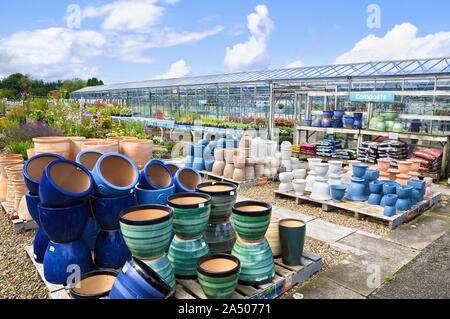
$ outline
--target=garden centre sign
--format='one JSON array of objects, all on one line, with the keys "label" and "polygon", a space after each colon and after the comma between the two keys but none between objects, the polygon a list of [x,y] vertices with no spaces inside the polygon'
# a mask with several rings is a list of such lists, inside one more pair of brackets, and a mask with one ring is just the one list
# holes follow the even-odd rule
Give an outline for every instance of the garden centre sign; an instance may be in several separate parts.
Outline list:
[{"label": "garden centre sign", "polygon": [[393,103],[395,100],[395,94],[392,92],[379,92],[369,91],[367,92],[351,92],[350,95],[350,101],[353,102],[376,102]]}]

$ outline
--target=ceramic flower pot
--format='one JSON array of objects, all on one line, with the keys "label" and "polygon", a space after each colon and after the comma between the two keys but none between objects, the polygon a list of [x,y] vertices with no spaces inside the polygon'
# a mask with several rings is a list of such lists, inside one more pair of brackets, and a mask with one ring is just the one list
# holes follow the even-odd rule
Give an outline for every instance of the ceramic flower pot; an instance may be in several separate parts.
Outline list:
[{"label": "ceramic flower pot", "polygon": [[413,179],[408,181],[408,186],[411,186],[418,191],[419,195],[418,197],[417,195],[417,202],[423,201],[424,200],[424,196],[426,192],[427,185],[425,181],[417,180],[416,180]]},{"label": "ceramic flower pot", "polygon": [[38,208],[41,226],[48,236],[51,241],[55,243],[66,243],[75,241],[81,239],[88,220],[89,212],[89,202],[88,201],[75,206],[63,208],[48,208],[42,205],[42,203],[38,204]]},{"label": "ceramic flower pot", "polygon": [[390,195],[386,195],[384,210],[384,215],[387,216],[394,216],[396,213],[396,204],[398,197],[397,195],[389,194]]},{"label": "ceramic flower pot", "polygon": [[231,220],[225,222],[214,224],[208,224],[205,230],[204,237],[209,247],[210,253],[230,253],[235,243],[236,239],[236,235],[233,223]]},{"label": "ceramic flower pot", "polygon": [[387,197],[386,196],[391,194],[395,194],[397,185],[398,186],[401,186],[397,182],[388,180],[390,181],[384,181],[383,184],[383,195],[382,199],[380,203],[380,206],[384,207],[386,205],[386,201]]},{"label": "ceramic flower pot", "polygon": [[293,170],[292,175],[293,173],[293,179],[297,179],[300,180],[305,179],[306,175],[306,170],[304,169],[295,169],[297,170]]},{"label": "ceramic flower pot", "polygon": [[377,170],[372,169],[368,169],[365,174],[364,176],[365,190],[365,196],[369,196],[370,195],[369,184],[373,181],[378,180],[379,176],[380,176],[380,172]]},{"label": "ceramic flower pot", "polygon": [[332,198],[330,195],[330,186],[327,179],[322,177],[317,177],[313,185],[312,192],[310,196],[311,199],[323,201],[331,200]]},{"label": "ceramic flower pot", "polygon": [[349,116],[345,116],[344,119],[344,123],[347,128],[353,128],[354,122],[354,117]]},{"label": "ceramic flower pot", "polygon": [[272,205],[268,203],[256,201],[245,201],[234,204],[232,208],[232,214],[237,233],[244,241],[255,242],[263,239],[270,223],[272,209]]},{"label": "ceramic flower pot", "polygon": [[291,183],[293,179],[293,174],[289,172],[285,172],[287,173],[280,173],[279,176],[281,182],[284,183]]},{"label": "ceramic flower pot", "polygon": [[122,154],[132,160],[140,172],[144,168],[147,163],[152,159],[153,149],[153,140],[123,140],[120,144]]},{"label": "ceramic flower pot", "polygon": [[91,198],[92,212],[99,224],[102,229],[107,231],[111,231],[116,230],[120,228],[119,217],[120,213],[124,210],[128,208],[136,206],[137,204],[136,196],[134,192],[133,192],[125,196],[113,198],[108,198],[93,196]]},{"label": "ceramic flower pot", "polygon": [[208,182],[196,186],[196,191],[211,196],[211,210],[209,222],[214,224],[221,223],[228,221],[232,213],[232,206],[235,204],[237,196],[237,187],[235,184],[224,182]]},{"label": "ceramic flower pot", "polygon": [[204,256],[209,254],[209,248],[203,236],[195,239],[184,240],[175,235],[175,236],[170,246],[168,256],[169,259],[175,272],[175,277],[183,279],[197,279],[197,271],[196,266],[198,259]]},{"label": "ceramic flower pot", "polygon": [[324,178],[327,176],[329,168],[329,164],[327,163],[318,163],[314,165],[314,169],[317,176],[320,177]]},{"label": "ceramic flower pot", "polygon": [[94,251],[97,238],[98,235],[100,231],[100,227],[95,217],[89,217],[85,228],[82,235],[82,240],[84,241],[91,251]]},{"label": "ceramic flower pot", "polygon": [[390,168],[391,160],[389,159],[378,159],[377,161],[378,165],[378,169],[383,172],[387,172]]},{"label": "ceramic flower pot", "polygon": [[175,176],[178,170],[182,168],[181,167],[173,163],[166,163],[166,165],[170,170],[172,172],[172,176]]},{"label": "ceramic flower pot", "polygon": [[224,167],[223,177],[228,179],[232,179],[233,178],[235,167],[234,169],[234,164],[226,164],[225,169]]},{"label": "ceramic flower pot", "polygon": [[384,180],[382,181],[389,180],[390,180],[390,173],[386,172],[380,171],[380,175],[379,180]]},{"label": "ceramic flower pot", "polygon": [[109,298],[114,300],[121,299],[165,299],[172,294],[171,288],[160,275],[140,260],[132,256],[125,264],[119,273],[114,283],[109,295]]},{"label": "ceramic flower pot", "polygon": [[45,280],[50,283],[58,285],[63,285],[68,284],[68,280],[73,276],[73,272],[77,271],[78,274],[82,275],[88,272],[92,269],[92,257],[91,252],[87,246],[82,240],[61,244],[50,242],[45,253],[43,264]]},{"label": "ceramic flower pot", "polygon": [[95,166],[98,161],[104,154],[103,152],[92,150],[88,150],[79,153],[76,158],[76,162],[82,165],[90,171],[92,172]]},{"label": "ceramic flower pot", "polygon": [[39,215],[38,205],[40,202],[40,197],[35,195],[31,195],[28,191],[25,196],[27,205],[27,208],[30,214],[33,219],[38,225],[40,228],[41,226]]},{"label": "ceramic flower pot", "polygon": [[370,197],[369,195],[368,203],[372,205],[380,205],[382,197],[383,187],[383,182],[381,181],[372,181],[371,183],[370,181],[369,187]]},{"label": "ceramic flower pot", "polygon": [[71,140],[66,137],[36,137],[38,138],[33,138],[33,142],[35,147],[35,155],[44,154],[56,154],[68,159],[71,157]]},{"label": "ceramic flower pot", "polygon": [[176,288],[175,274],[166,253],[165,254],[157,258],[149,260],[141,260],[159,275],[171,288],[171,295],[175,294]]},{"label": "ceramic flower pot", "polygon": [[190,168],[194,167],[193,166],[194,156],[194,145],[188,144],[186,147],[187,156],[185,162],[185,167]]},{"label": "ceramic flower pot", "polygon": [[86,273],[81,277],[78,286],[76,285],[70,288],[69,292],[73,300],[74,299],[107,299],[118,273],[116,271],[106,270],[97,270]]},{"label": "ceramic flower pot", "polygon": [[139,180],[139,172],[135,164],[128,158],[121,154],[115,153],[105,154],[98,160],[92,173],[95,183],[95,190],[97,194],[106,197],[121,197],[129,194],[135,187]]},{"label": "ceramic flower pot", "polygon": [[365,164],[353,164],[352,166],[353,172],[353,176],[359,178],[364,178],[364,174],[365,175],[368,168],[369,167]]},{"label": "ceramic flower pot", "polygon": [[332,174],[328,176],[328,183],[330,186],[333,185],[342,185],[342,176],[336,174]]},{"label": "ceramic flower pot", "polygon": [[176,193],[180,193],[195,192],[195,187],[200,184],[204,181],[203,180],[201,176],[196,170],[188,168],[181,168],[176,174],[174,180]]},{"label": "ceramic flower pot", "polygon": [[413,163],[409,161],[399,161],[398,164],[398,169],[400,172],[400,174],[406,175],[411,171],[412,165]]},{"label": "ceramic flower pot", "polygon": [[151,190],[158,190],[170,188],[174,185],[174,176],[169,168],[163,161],[154,159],[148,162],[143,170],[140,175],[139,181],[141,188]]},{"label": "ceramic flower pot", "polygon": [[300,264],[303,253],[304,240],[305,240],[306,225],[303,221],[292,219],[284,219],[279,222],[279,234],[281,243],[282,251],[282,260],[285,265],[296,266]]},{"label": "ceramic flower pot", "polygon": [[110,141],[103,141],[99,142],[85,142],[81,144],[81,151],[93,150],[101,152],[105,154],[112,153],[119,153],[119,144],[118,142]]},{"label": "ceramic flower pot", "polygon": [[86,141],[86,137],[79,136],[75,137],[76,136],[67,137],[70,139],[71,145],[71,155],[70,160],[75,161],[75,160],[77,156],[81,151],[81,144]]},{"label": "ceramic flower pot", "polygon": [[197,270],[198,280],[204,292],[208,299],[230,299],[234,292],[238,283],[240,271],[240,260],[234,256],[227,254],[212,254],[200,258],[197,263]]},{"label": "ceramic flower pot", "polygon": [[406,186],[408,182],[411,178],[411,176],[402,174],[398,174],[397,177],[396,182],[397,182],[401,185]]},{"label": "ceramic flower pot", "polygon": [[416,172],[417,173],[419,171],[420,165],[422,161],[419,159],[415,159],[411,160],[412,163],[410,173],[412,172]]},{"label": "ceramic flower pot", "polygon": [[137,185],[135,189],[136,195],[137,205],[150,205],[154,204],[161,205],[165,205],[169,196],[172,196],[175,192],[175,184],[170,187],[158,190],[152,190],[144,189],[141,185]]},{"label": "ceramic flower pot", "polygon": [[23,169],[23,174],[25,183],[31,195],[39,195],[39,184],[44,170],[48,164],[56,160],[61,159],[65,159],[61,156],[52,154],[42,154],[31,158],[24,164]]},{"label": "ceramic flower pot", "polygon": [[50,240],[45,232],[42,228],[38,228],[33,243],[33,254],[34,260],[38,263],[42,264],[43,263],[45,254],[50,241]]},{"label": "ceramic flower pot", "polygon": [[396,181],[398,173],[399,175],[400,173],[400,171],[396,169],[389,169],[388,172],[390,175],[390,177],[389,177],[391,181]]},{"label": "ceramic flower pot", "polygon": [[364,180],[363,178],[353,177],[350,184],[348,188],[348,194],[344,197],[348,200],[353,201],[358,201],[363,202],[367,200],[367,198],[365,195],[365,187]]},{"label": "ceramic flower pot", "polygon": [[397,186],[396,191],[396,193],[398,197],[398,199],[396,203],[396,210],[403,211],[407,211],[411,210],[412,206],[411,198],[413,193],[412,194],[413,187],[411,186]]},{"label": "ceramic flower pot", "polygon": [[233,177],[232,179],[237,182],[241,182],[245,181],[245,170],[240,168],[235,168],[234,172],[233,173]]},{"label": "ceramic flower pot", "polygon": [[336,175],[340,175],[342,169],[343,163],[342,161],[330,161],[328,162],[329,166],[328,175],[332,175],[332,174]]},{"label": "ceramic flower pot", "polygon": [[103,142],[106,140],[102,139],[94,139],[96,138],[88,139],[73,139],[69,138],[71,139],[72,153],[76,159],[77,155],[83,150],[81,148],[82,144],[89,142]]},{"label": "ceramic flower pot", "polygon": [[0,156],[0,201],[5,201],[7,196],[8,179],[6,171],[6,167],[12,165],[22,164],[23,163],[23,159],[22,155],[18,154],[16,155],[8,155]]},{"label": "ceramic flower pot", "polygon": [[281,256],[281,246],[279,234],[279,224],[280,218],[275,216],[271,216],[270,224],[265,236],[269,244],[272,251],[273,256],[276,257]]},{"label": "ceramic flower pot", "polygon": [[205,169],[205,165],[203,155],[204,146],[202,145],[194,145],[194,159],[192,168],[198,171],[206,170]]},{"label": "ceramic flower pot", "polygon": [[296,195],[303,196],[306,188],[306,185],[307,181],[303,179],[294,179],[292,183],[294,190],[296,194]]},{"label": "ceramic flower pot", "polygon": [[386,121],[395,121],[398,115],[398,112],[394,111],[389,111],[385,112],[385,117]]},{"label": "ceramic flower pot", "polygon": [[402,133],[404,132],[403,124],[399,122],[396,122],[393,127],[393,132]]},{"label": "ceramic flower pot", "polygon": [[241,271],[239,277],[239,283],[246,285],[262,285],[271,282],[275,275],[274,266],[274,261],[271,249],[267,240],[263,239],[257,242],[250,243],[245,241],[238,237],[231,254],[235,256],[241,261]]},{"label": "ceramic flower pot", "polygon": [[224,173],[224,171],[226,163],[223,161],[218,161],[216,160],[213,165],[212,172],[214,175],[218,176],[222,176]]},{"label": "ceramic flower pot", "polygon": [[106,231],[102,230],[98,235],[95,246],[94,251],[95,258],[94,261],[95,265],[101,268],[112,269],[118,269],[122,267],[131,255],[123,236],[120,230],[110,231]]},{"label": "ceramic flower pot", "polygon": [[342,200],[344,196],[347,189],[348,188],[343,185],[331,185],[330,188],[331,195],[334,201],[337,202],[342,202]]},{"label": "ceramic flower pot", "polygon": [[141,259],[153,259],[163,255],[172,237],[173,217],[173,211],[170,207],[159,205],[146,205],[144,206],[139,206],[126,209],[120,214],[120,227],[127,245],[134,256]]}]

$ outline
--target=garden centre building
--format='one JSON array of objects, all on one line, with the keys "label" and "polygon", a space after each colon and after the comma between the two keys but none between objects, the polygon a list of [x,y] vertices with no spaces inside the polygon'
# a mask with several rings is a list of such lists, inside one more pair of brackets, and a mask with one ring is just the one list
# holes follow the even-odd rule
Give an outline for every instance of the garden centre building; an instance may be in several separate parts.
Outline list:
[{"label": "garden centre building", "polygon": [[297,119],[298,123],[322,117],[322,110],[344,109],[348,112],[356,111],[363,112],[366,124],[374,111],[396,110],[399,114],[399,118],[404,124],[406,129],[410,120],[420,118],[428,127],[430,132],[442,133],[450,131],[449,111],[450,107],[450,57],[393,61],[388,61],[307,67],[180,78],[116,84],[93,87],[87,87],[72,93],[72,98],[78,99],[112,101],[127,104],[132,108],[134,117],[153,118],[170,121],[185,114],[196,114],[224,119],[232,115],[240,118],[247,117],[256,122],[257,118],[266,118],[269,128],[274,127],[274,118],[279,117]]}]

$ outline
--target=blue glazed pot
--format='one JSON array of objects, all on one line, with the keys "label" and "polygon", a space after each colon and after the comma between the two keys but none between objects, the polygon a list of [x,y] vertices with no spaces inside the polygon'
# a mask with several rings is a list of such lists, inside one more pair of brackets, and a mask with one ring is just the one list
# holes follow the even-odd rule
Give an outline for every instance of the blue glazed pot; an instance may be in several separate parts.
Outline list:
[{"label": "blue glazed pot", "polygon": [[222,138],[218,140],[217,143],[217,148],[220,148],[225,149],[226,147],[226,139],[224,138]]},{"label": "blue glazed pot", "polygon": [[369,185],[369,189],[370,195],[368,201],[369,204],[374,205],[380,205],[382,197],[383,186],[383,182],[381,181],[372,181]]},{"label": "blue glazed pot", "polygon": [[195,192],[196,186],[204,182],[200,174],[196,170],[188,168],[181,168],[176,174],[174,179],[175,185],[175,192],[180,193]]},{"label": "blue glazed pot", "polygon": [[353,116],[355,121],[362,121],[362,118],[363,114],[361,113],[354,113]]},{"label": "blue glazed pot", "polygon": [[419,180],[409,180],[408,182],[408,186],[412,186],[415,190],[417,190],[419,194],[416,198],[416,203],[424,200],[424,198],[426,191],[426,185],[425,181]]},{"label": "blue glazed pot", "polygon": [[84,231],[82,235],[82,239],[87,245],[91,251],[93,251],[95,247],[97,236],[100,230],[100,227],[97,221],[94,217],[89,217]]},{"label": "blue glazed pot", "polygon": [[411,186],[397,186],[396,191],[398,198],[397,202],[396,203],[396,209],[400,211],[407,211],[411,210],[412,206],[411,200],[413,187]]},{"label": "blue glazed pot", "polygon": [[344,118],[344,122],[346,126],[352,126],[353,128],[354,122],[354,118],[350,116],[345,116]]},{"label": "blue glazed pot", "polygon": [[367,200],[367,198],[365,195],[365,190],[364,179],[356,177],[353,177],[350,184],[348,188],[348,193],[346,197],[344,197],[348,200],[353,201],[357,201],[362,202]]},{"label": "blue glazed pot", "polygon": [[47,248],[44,258],[44,276],[47,281],[53,284],[58,284],[60,285],[67,284],[67,279],[77,273],[82,275],[88,272],[92,269],[92,257],[91,252],[87,246],[81,239],[70,243],[58,244],[50,242]]},{"label": "blue glazed pot", "polygon": [[333,115],[334,113],[334,117],[341,118],[345,115],[345,111],[343,110],[334,110]]},{"label": "blue glazed pot", "polygon": [[174,183],[172,171],[167,166],[163,161],[155,159],[148,162],[144,169],[141,173],[139,183],[142,189],[154,190],[158,190],[165,189],[172,187]]},{"label": "blue glazed pot", "polygon": [[211,172],[212,172],[212,168],[214,164],[215,160],[214,154],[214,150],[215,150],[217,146],[217,142],[215,141],[211,141],[206,147],[203,153],[203,155],[205,166],[206,171]]},{"label": "blue glazed pot", "polygon": [[379,178],[379,172],[378,170],[368,169],[365,174],[364,176],[365,182],[365,195],[368,196],[370,195],[369,184]]},{"label": "blue glazed pot", "polygon": [[368,168],[368,165],[364,164],[354,164],[352,165],[353,169],[353,176],[359,178],[364,179],[364,177]]},{"label": "blue glazed pot", "polygon": [[90,171],[92,172],[97,162],[104,154],[102,152],[94,150],[87,150],[78,154],[76,158],[76,162],[82,165]]},{"label": "blue glazed pot", "polygon": [[33,248],[34,260],[38,263],[42,264],[44,260],[44,256],[48,246],[50,240],[47,235],[41,227],[37,229],[33,244]]},{"label": "blue glazed pot", "polygon": [[380,206],[385,207],[386,195],[393,194],[395,194],[396,190],[396,187],[400,185],[400,184],[394,181],[383,181],[383,195],[382,199],[380,203]]},{"label": "blue glazed pot", "polygon": [[171,287],[153,270],[143,262],[136,258],[131,257],[125,264],[119,273],[110,292],[109,297],[111,299],[166,299],[171,293]]},{"label": "blue glazed pot", "polygon": [[323,116],[326,117],[333,117],[333,113],[334,115],[333,111],[323,111]]},{"label": "blue glazed pot", "polygon": [[399,196],[392,194],[388,194],[390,195],[386,195],[384,210],[384,215],[387,216],[394,216],[396,213],[396,204],[398,197]]},{"label": "blue glazed pot", "polygon": [[187,156],[185,162],[185,167],[187,167],[192,168],[194,159],[194,145],[188,144],[186,147]]},{"label": "blue glazed pot", "polygon": [[332,185],[330,186],[331,192],[331,196],[332,196],[334,201],[337,202],[342,202],[342,198],[344,197],[346,191],[346,187],[343,185]]},{"label": "blue glazed pot", "polygon": [[417,204],[418,200],[419,202],[420,197],[420,193],[417,189],[413,188],[412,192],[411,203],[413,205]]},{"label": "blue glazed pot", "polygon": [[65,208],[46,208],[41,202],[38,206],[39,214],[42,228],[46,233],[51,241],[55,243],[66,243],[75,241],[81,239],[88,221],[90,205],[88,201],[78,205]]},{"label": "blue glazed pot", "polygon": [[98,267],[110,269],[117,269],[121,268],[130,257],[131,253],[126,244],[123,238],[122,234],[120,230],[114,231],[101,231],[98,235],[94,250],[95,254],[94,262]]},{"label": "blue glazed pot", "polygon": [[180,169],[182,168],[178,165],[173,163],[166,163],[166,166],[169,168],[172,173],[173,177],[175,176],[176,172]]},{"label": "blue glazed pot", "polygon": [[341,128],[343,127],[343,123],[342,119],[333,119],[331,123],[332,127],[335,128]]},{"label": "blue glazed pot", "polygon": [[332,126],[331,122],[323,121],[322,122],[322,127],[331,127]]},{"label": "blue glazed pot", "polygon": [[135,187],[139,180],[139,172],[133,161],[121,154],[117,153],[109,153],[102,156],[97,162],[92,173],[93,178],[95,182],[95,189],[97,194],[104,197],[120,197],[128,195]]},{"label": "blue glazed pot", "polygon": [[137,203],[135,191],[125,196],[116,198],[107,198],[92,196],[91,199],[92,211],[100,226],[104,230],[110,231],[120,229],[119,218],[120,213],[125,209],[131,207],[136,206]]},{"label": "blue glazed pot", "polygon": [[306,125],[308,126],[312,126],[312,120],[306,120]]},{"label": "blue glazed pot", "polygon": [[151,205],[155,204],[162,205],[166,205],[167,198],[175,193],[175,185],[165,189],[153,190],[143,189],[139,184],[136,188],[136,197],[138,205]]},{"label": "blue glazed pot", "polygon": [[40,182],[39,189],[40,202],[43,206],[56,208],[76,206],[84,202],[86,202],[93,192],[94,183],[91,173],[81,165],[75,162],[64,160],[57,160],[50,163],[45,169]]},{"label": "blue glazed pot", "polygon": [[26,161],[23,167],[23,174],[25,183],[31,195],[35,196],[39,196],[39,184],[42,177],[43,172],[48,164],[56,160],[65,160],[62,156],[56,154],[52,154],[46,153],[48,154],[41,154],[33,157]]},{"label": "blue glazed pot", "polygon": [[30,214],[30,215],[33,219],[38,225],[40,227],[41,227],[41,223],[40,222],[38,206],[40,202],[40,197],[35,195],[31,195],[28,191],[25,196],[26,196],[26,201],[28,210]]},{"label": "blue glazed pot", "polygon": [[322,122],[313,122],[313,127],[321,127],[322,126]]},{"label": "blue glazed pot", "polygon": [[194,145],[194,159],[193,166],[192,168],[199,171],[205,170],[203,155],[203,151],[204,147],[201,143],[200,145]]}]

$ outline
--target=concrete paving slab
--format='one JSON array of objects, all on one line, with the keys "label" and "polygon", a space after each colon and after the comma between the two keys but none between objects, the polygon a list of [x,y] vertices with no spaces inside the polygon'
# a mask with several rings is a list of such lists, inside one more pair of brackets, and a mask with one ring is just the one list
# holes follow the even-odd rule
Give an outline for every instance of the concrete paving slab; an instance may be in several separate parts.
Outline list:
[{"label": "concrete paving slab", "polygon": [[335,283],[335,282],[325,277],[321,276],[306,284],[295,292],[302,294],[304,299],[364,299],[363,296],[353,291]]},{"label": "concrete paving slab", "polygon": [[450,204],[449,200],[443,200],[442,202],[436,205],[429,211],[424,214],[428,215],[432,215],[434,214],[446,217],[450,217]]},{"label": "concrete paving slab", "polygon": [[306,229],[306,236],[315,239],[323,241],[330,244],[335,242],[355,232],[355,230],[338,225],[327,222],[320,219],[315,219],[307,222]]},{"label": "concrete paving slab", "polygon": [[274,206],[272,213],[272,214],[281,218],[290,218],[299,219],[307,223],[308,222],[317,218],[312,216],[307,215],[280,207]]},{"label": "concrete paving slab", "polygon": [[386,239],[396,243],[399,243],[406,246],[422,250],[442,236],[446,232],[450,229],[450,218],[426,215],[422,215],[414,221],[391,232],[386,238]]}]

